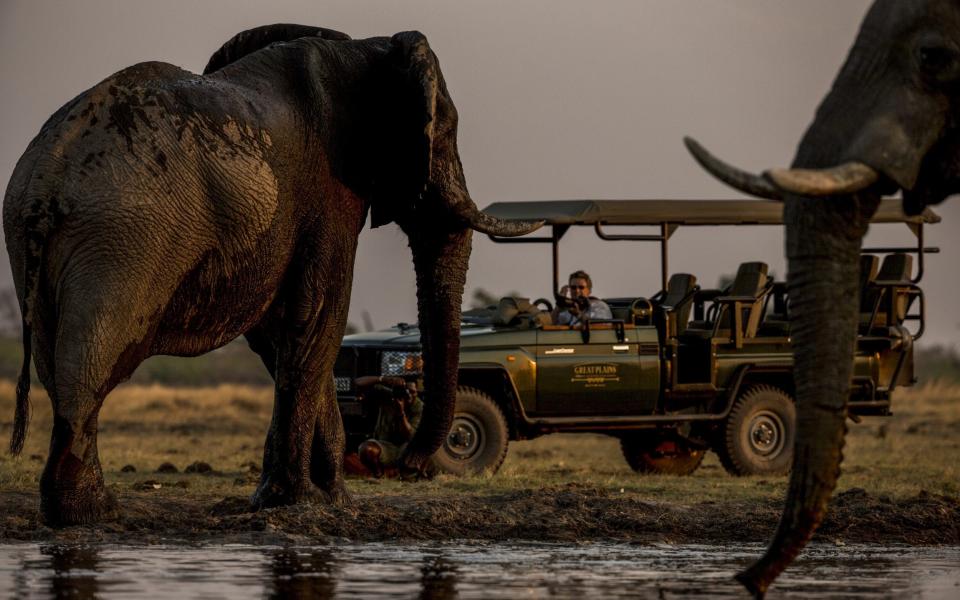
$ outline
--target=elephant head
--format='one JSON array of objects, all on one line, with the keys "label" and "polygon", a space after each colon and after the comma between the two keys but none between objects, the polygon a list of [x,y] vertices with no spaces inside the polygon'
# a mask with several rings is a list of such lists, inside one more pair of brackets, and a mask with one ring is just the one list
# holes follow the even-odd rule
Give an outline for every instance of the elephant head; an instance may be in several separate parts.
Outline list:
[{"label": "elephant head", "polygon": [[[339,178],[367,199],[373,228],[395,222],[408,237],[416,273],[419,323],[422,337],[426,407],[415,436],[408,446],[404,459],[405,471],[417,472],[443,443],[453,418],[458,365],[460,311],[473,230],[501,236],[519,236],[538,229],[543,222],[502,220],[480,212],[468,193],[457,145],[458,112],[448,91],[438,61],[425,36],[418,32],[401,32],[389,38],[372,38],[367,52],[373,57],[363,76],[354,85],[353,92],[358,110],[348,131],[335,143],[344,150],[332,167]],[[210,59],[204,74],[211,73],[272,44],[304,38],[318,38],[333,42],[350,40],[349,36],[333,30],[280,23],[242,32],[221,47]]]},{"label": "elephant head", "polygon": [[947,0],[877,0],[869,11],[850,54],[800,144],[792,168],[768,170],[761,177],[727,166],[688,138],[687,145],[701,165],[723,181],[750,194],[784,200],[798,419],[797,444],[785,511],[772,544],[763,558],[737,577],[758,596],[802,549],[821,521],[839,474],[856,338],[858,258],[864,233],[882,195],[902,190],[904,212],[915,215],[960,189],[960,3]]}]

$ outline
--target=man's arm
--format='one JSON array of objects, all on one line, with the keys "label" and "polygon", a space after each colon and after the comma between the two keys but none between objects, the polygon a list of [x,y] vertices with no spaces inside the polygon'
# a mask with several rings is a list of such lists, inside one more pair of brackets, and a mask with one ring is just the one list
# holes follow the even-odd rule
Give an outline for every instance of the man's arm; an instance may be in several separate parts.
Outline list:
[{"label": "man's arm", "polygon": [[394,376],[383,376],[369,375],[356,378],[354,381],[355,386],[361,389],[370,387],[379,384],[392,388],[405,386],[406,382],[403,378]]}]

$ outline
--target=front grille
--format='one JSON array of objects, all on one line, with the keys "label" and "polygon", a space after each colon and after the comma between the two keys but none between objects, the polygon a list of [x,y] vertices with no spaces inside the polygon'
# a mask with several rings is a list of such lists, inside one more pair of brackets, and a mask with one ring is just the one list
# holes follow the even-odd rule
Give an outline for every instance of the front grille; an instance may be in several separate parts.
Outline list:
[{"label": "front grille", "polygon": [[354,389],[353,380],[358,377],[368,375],[380,375],[380,351],[374,348],[352,347],[341,347],[334,366],[334,377],[336,392],[340,394],[350,394]]}]

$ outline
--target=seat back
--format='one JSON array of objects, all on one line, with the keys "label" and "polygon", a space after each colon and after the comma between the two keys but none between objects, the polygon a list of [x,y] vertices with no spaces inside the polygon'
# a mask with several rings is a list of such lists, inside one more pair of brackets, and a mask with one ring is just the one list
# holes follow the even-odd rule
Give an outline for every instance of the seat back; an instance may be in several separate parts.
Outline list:
[{"label": "seat back", "polygon": [[674,316],[675,328],[675,335],[679,335],[685,332],[693,305],[694,291],[696,287],[696,277],[686,273],[675,273],[669,279],[664,297],[660,304],[661,307],[672,312]]},{"label": "seat back", "polygon": [[913,259],[912,255],[902,253],[888,254],[884,259],[876,278],[876,282],[881,285],[888,284],[901,284],[905,285],[909,284],[912,276],[913,264]]},{"label": "seat back", "polygon": [[[762,314],[762,296],[767,287],[769,280],[767,275],[768,265],[762,262],[749,262],[740,264],[735,278],[727,295],[735,297],[752,297],[756,300],[751,304],[743,308],[741,319],[744,328],[743,335],[747,337],[755,337]],[[728,327],[732,330],[734,325],[733,314],[720,315],[728,321]]]},{"label": "seat back", "polygon": [[875,281],[877,286],[888,286],[889,290],[887,293],[894,296],[889,300],[893,303],[890,317],[894,322],[888,325],[902,324],[912,302],[913,296],[901,292],[902,288],[913,285],[911,280],[913,269],[913,256],[905,253],[894,253],[885,257]]},{"label": "seat back", "polygon": [[[914,296],[902,290],[912,285],[913,256],[903,253],[888,254],[873,278],[868,279],[862,291],[860,317],[860,332],[865,335],[872,327],[883,327],[902,323],[912,303]],[[864,266],[861,262],[861,281],[864,281]]]}]

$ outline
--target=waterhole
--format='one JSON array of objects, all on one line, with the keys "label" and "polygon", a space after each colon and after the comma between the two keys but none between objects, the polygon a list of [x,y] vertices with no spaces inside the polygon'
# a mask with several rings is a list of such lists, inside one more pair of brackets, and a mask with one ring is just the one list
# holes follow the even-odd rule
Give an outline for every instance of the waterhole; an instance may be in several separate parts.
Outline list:
[{"label": "waterhole", "polygon": [[[199,546],[168,545],[134,546],[31,544],[0,545],[0,598],[231,598],[418,598],[422,599],[491,598],[745,598],[744,591],[730,576],[760,554],[761,546],[642,545],[594,543],[577,544],[471,543],[431,544],[354,544],[276,547],[241,545]],[[923,598],[932,600],[960,598],[960,547],[934,548],[814,545],[779,579],[768,598]]]}]

